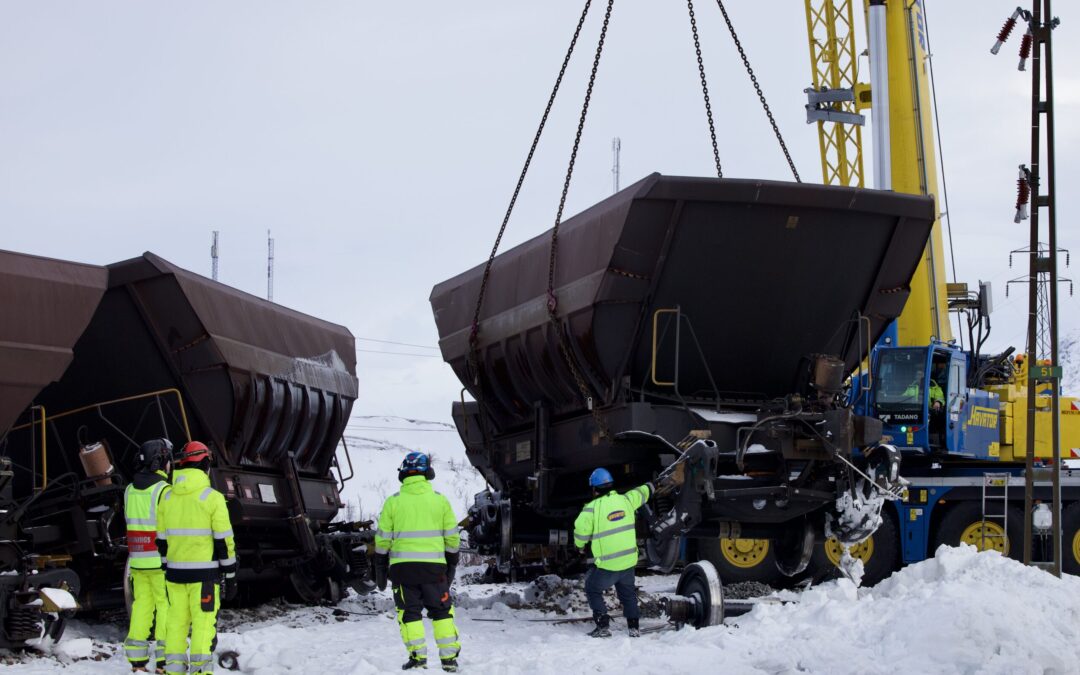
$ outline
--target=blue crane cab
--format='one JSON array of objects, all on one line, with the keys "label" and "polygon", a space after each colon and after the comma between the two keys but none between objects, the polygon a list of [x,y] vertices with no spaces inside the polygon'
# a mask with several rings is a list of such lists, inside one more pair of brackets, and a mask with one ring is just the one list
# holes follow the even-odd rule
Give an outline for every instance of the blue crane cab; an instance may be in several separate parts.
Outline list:
[{"label": "blue crane cab", "polygon": [[877,347],[872,360],[872,380],[868,394],[863,396],[859,406],[866,410],[860,414],[876,417],[883,422],[883,442],[892,444],[907,455],[952,456],[974,459],[996,459],[999,455],[999,402],[997,394],[968,387],[969,355],[965,352],[947,343],[936,343],[928,347]]}]

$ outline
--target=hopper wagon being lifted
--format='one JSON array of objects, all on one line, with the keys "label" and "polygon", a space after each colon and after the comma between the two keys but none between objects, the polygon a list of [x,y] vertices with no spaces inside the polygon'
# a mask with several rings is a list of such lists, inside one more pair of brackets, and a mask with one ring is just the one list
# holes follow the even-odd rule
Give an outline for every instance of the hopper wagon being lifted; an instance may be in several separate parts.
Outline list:
[{"label": "hopper wagon being lifted", "polygon": [[[554,261],[550,231],[495,257],[486,283],[483,264],[435,286],[431,298],[443,356],[473,399],[454,402],[452,413],[469,459],[491,486],[477,497],[466,521],[470,545],[512,574],[530,566],[558,569],[574,564],[572,522],[590,496],[587,479],[593,468],[608,467],[620,490],[660,478],[675,478],[678,486],[654,496],[638,526],[649,564],[669,569],[678,558],[707,559],[718,557],[720,537],[771,539],[780,571],[792,575],[806,567],[815,541],[828,534],[848,543],[866,538],[877,527],[881,502],[899,487],[897,452],[880,442],[881,422],[852,413],[848,383],[890,321],[900,314],[935,215],[931,198],[871,190],[766,181],[677,177],[653,174],[561,224]],[[486,292],[474,325],[481,286]]]},{"label": "hopper wagon being lifted", "polygon": [[4,320],[0,326],[0,626],[0,647],[18,646],[50,629],[58,636],[63,623],[40,612],[41,586],[65,589],[85,609],[123,606],[126,551],[123,494],[139,443],[158,437],[170,439],[178,449],[189,438],[205,442],[213,452],[211,484],[226,496],[236,540],[241,589],[287,588],[302,601],[337,600],[346,585],[368,591],[365,545],[372,537],[366,523],[336,522],[344,476],[338,463],[339,444],[357,392],[354,340],[348,329],[277,305],[182,269],[151,253],[104,268],[2,252],[4,263],[0,284]]}]

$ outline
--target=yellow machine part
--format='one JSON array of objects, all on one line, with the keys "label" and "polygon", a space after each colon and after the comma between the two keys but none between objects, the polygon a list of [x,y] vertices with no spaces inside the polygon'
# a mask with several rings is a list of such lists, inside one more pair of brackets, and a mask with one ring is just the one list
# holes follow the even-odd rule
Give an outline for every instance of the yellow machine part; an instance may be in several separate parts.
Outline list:
[{"label": "yellow machine part", "polygon": [[[929,194],[939,200],[932,122],[932,103],[929,93],[929,70],[925,21],[920,0],[913,2],[891,2],[886,4],[886,27],[888,46],[889,104],[892,187],[894,191],[915,194]],[[940,218],[934,223],[927,248],[911,282],[911,294],[898,321],[898,346],[931,344],[933,337],[946,342],[952,338],[946,297],[945,256]]]}]

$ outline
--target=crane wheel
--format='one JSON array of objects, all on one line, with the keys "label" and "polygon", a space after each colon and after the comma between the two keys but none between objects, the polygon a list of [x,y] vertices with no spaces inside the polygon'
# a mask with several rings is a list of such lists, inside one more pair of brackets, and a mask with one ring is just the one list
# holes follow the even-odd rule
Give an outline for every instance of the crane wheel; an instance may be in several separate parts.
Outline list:
[{"label": "crane wheel", "polygon": [[775,586],[780,576],[775,563],[775,554],[770,541],[766,539],[743,539],[717,538],[697,540],[699,559],[711,562],[716,569],[722,581],[725,585],[743,582],[758,582]]},{"label": "crane wheel", "polygon": [[[882,523],[870,538],[850,548],[851,556],[862,560],[864,568],[862,582],[862,587],[871,587],[893,573],[899,566],[899,544],[898,529],[895,517],[889,510],[882,510]],[[831,538],[816,545],[808,571],[809,575],[817,582],[838,577],[840,573],[838,566],[843,553],[843,547],[836,539]]]},{"label": "crane wheel", "polygon": [[952,504],[939,523],[935,540],[935,548],[940,545],[957,546],[963,543],[974,546],[979,550],[995,550],[1013,559],[1019,559],[1023,554],[1023,515],[1019,508],[1010,506],[1007,510],[1007,526],[998,518],[984,518],[979,503],[971,501]]}]

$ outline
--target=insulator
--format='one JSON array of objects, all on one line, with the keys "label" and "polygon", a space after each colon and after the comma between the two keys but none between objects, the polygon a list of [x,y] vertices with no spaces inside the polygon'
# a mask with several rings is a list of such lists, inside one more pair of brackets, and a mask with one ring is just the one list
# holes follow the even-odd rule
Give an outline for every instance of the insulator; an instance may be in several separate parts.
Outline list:
[{"label": "insulator", "polygon": [[1016,12],[1015,14],[1007,20],[997,35],[997,40],[995,44],[991,49],[991,53],[996,55],[1002,45],[1007,39],[1016,25]]},{"label": "insulator", "polygon": [[1029,203],[1030,193],[1030,187],[1029,183],[1025,177],[1021,176],[1017,181],[1017,190],[1018,194],[1016,204],[1016,209]]},{"label": "insulator", "polygon": [[1029,28],[1029,30],[1022,39],[1019,53],[1020,59],[1018,67],[1018,70],[1023,71],[1026,69],[1026,62],[1030,55],[1033,42],[1033,36]]}]

